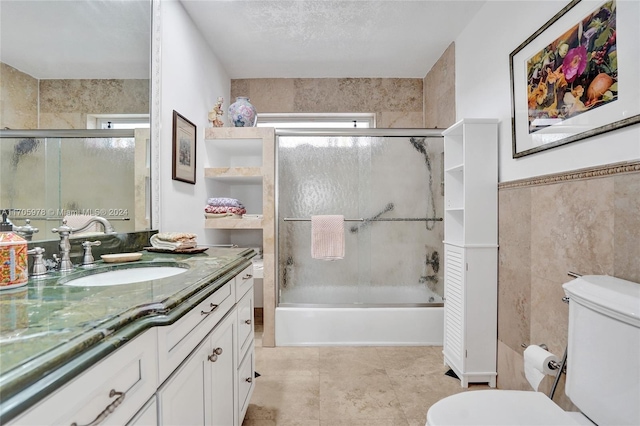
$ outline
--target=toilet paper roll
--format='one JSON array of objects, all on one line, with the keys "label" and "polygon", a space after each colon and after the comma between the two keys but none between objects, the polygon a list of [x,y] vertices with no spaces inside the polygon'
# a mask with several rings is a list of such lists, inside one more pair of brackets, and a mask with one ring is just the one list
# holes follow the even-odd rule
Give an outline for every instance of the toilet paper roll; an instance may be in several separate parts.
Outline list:
[{"label": "toilet paper roll", "polygon": [[524,363],[525,377],[536,392],[540,384],[545,375],[556,375],[555,371],[549,365],[549,361],[554,361],[559,364],[559,359],[553,354],[536,345],[529,345],[524,352]]}]

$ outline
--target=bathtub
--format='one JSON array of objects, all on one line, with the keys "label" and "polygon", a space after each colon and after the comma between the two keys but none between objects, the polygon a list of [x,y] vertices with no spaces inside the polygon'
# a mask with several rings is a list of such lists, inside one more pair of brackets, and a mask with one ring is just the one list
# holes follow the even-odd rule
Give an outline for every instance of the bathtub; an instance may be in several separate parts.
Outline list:
[{"label": "bathtub", "polygon": [[[275,316],[275,336],[276,346],[439,346],[443,345],[444,309],[441,303],[434,303],[417,306],[405,306],[389,307],[369,305],[349,305],[345,307],[328,307],[309,305],[296,306],[292,303],[276,307]],[[384,298],[375,299],[389,301],[391,292],[397,295],[397,291],[387,289],[381,289],[383,293],[390,293]],[[341,290],[323,288],[323,294],[330,294]]]}]

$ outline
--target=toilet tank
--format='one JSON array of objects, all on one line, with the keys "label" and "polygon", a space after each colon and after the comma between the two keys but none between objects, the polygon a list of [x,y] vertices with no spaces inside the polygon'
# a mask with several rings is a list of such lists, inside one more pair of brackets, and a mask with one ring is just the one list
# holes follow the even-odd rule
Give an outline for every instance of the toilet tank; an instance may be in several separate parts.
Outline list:
[{"label": "toilet tank", "polygon": [[608,276],[583,276],[563,285],[565,292],[570,299],[569,316],[566,393],[574,404],[589,418],[598,425],[640,425],[640,284]]}]

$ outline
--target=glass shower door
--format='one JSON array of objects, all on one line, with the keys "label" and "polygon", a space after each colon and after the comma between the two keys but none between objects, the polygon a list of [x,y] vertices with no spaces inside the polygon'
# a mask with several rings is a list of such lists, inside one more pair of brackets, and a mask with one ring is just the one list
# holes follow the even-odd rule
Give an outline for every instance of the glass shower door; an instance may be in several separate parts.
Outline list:
[{"label": "glass shower door", "polygon": [[[408,305],[441,302],[441,274],[439,270],[439,255],[442,245],[441,222],[427,220],[441,215],[440,174],[431,166],[432,160],[441,158],[442,142],[438,137],[429,142],[424,138],[357,136],[280,136],[278,142],[278,271],[279,305]],[[311,215],[340,214],[345,216],[345,259],[334,261],[311,259]]]}]

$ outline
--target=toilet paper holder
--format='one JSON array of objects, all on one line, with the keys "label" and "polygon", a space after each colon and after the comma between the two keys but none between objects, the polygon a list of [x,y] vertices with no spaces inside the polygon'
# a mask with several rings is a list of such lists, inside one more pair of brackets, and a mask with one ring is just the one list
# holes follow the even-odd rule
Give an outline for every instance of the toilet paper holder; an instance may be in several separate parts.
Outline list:
[{"label": "toilet paper holder", "polygon": [[[560,369],[562,364],[557,362],[554,360],[550,360],[548,363],[549,368],[553,370],[556,370]],[[543,343],[538,345],[539,346],[543,349],[547,351],[548,351],[548,346]],[[521,347],[525,348],[529,346],[522,342]]]}]

